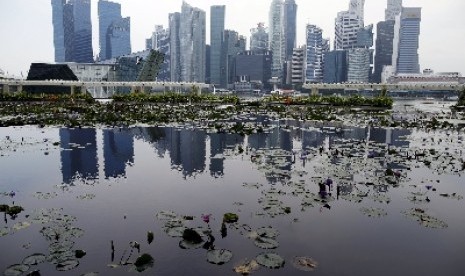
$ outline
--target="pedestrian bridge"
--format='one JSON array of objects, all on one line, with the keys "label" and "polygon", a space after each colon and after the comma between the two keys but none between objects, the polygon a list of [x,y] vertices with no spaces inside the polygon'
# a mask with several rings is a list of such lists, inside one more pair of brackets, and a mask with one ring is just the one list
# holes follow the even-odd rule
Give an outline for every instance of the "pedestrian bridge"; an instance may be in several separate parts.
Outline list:
[{"label": "pedestrian bridge", "polygon": [[[70,88],[71,93],[90,92],[94,98],[109,98],[119,91],[118,89],[124,88],[129,91],[136,92],[136,91],[143,92],[157,91],[162,92],[190,92],[195,89],[200,92],[205,91],[209,91],[214,87],[209,84],[190,82],[90,82],[74,81],[52,80],[39,81],[21,80],[0,80],[0,89],[2,93],[19,92],[23,91],[24,87],[31,86],[41,87],[39,86],[49,87],[53,86],[66,87]],[[312,83],[304,84],[302,88],[311,90],[313,94],[318,94],[320,90],[358,90],[358,91],[387,89],[387,91],[461,91],[465,89],[465,84],[437,83],[430,83],[413,83],[391,84],[357,83],[339,83],[335,84],[317,83]]]}]

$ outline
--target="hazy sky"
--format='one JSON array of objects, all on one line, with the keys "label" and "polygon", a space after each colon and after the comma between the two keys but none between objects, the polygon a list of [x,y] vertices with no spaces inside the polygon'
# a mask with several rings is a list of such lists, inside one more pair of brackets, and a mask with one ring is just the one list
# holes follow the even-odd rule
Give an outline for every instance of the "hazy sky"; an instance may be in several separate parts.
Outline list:
[{"label": "hazy sky", "polygon": [[[54,58],[52,21],[50,0],[0,0],[0,68],[12,75],[20,76],[22,71],[25,76],[31,62],[53,62]],[[436,71],[453,71],[460,72],[465,76],[465,17],[463,13],[465,9],[465,0],[403,0],[405,7],[422,7],[422,17],[420,43],[420,63],[421,69],[430,68]],[[161,24],[166,27],[168,23],[168,13],[181,11],[182,0],[113,0],[122,4],[122,16],[131,16],[131,42],[133,51],[143,50],[145,46],[145,38],[149,37],[154,29],[154,25]],[[271,0],[187,0],[189,4],[201,8],[207,12],[207,44],[209,40],[209,13],[211,5],[226,5],[226,28],[238,31],[240,35],[250,36],[250,29],[256,26],[257,22],[265,22],[268,26],[268,13]],[[337,12],[348,9],[349,0],[296,0],[298,7],[297,38],[298,45],[304,44],[305,26],[308,22],[322,28],[324,37],[331,38],[331,46],[334,39],[334,22]],[[376,23],[384,19],[384,11],[387,5],[387,0],[366,0],[365,9],[365,25],[374,24],[376,30]],[[92,0],[93,39],[94,55],[98,54],[98,33],[97,0]]]}]

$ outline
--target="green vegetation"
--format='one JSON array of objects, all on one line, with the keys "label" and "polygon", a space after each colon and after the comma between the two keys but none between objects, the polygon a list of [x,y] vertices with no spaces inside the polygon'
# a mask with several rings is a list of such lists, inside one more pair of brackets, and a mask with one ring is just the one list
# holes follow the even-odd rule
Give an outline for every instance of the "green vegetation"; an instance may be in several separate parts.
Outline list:
[{"label": "green vegetation", "polygon": [[458,101],[456,106],[465,106],[465,89],[463,89],[460,93]]}]

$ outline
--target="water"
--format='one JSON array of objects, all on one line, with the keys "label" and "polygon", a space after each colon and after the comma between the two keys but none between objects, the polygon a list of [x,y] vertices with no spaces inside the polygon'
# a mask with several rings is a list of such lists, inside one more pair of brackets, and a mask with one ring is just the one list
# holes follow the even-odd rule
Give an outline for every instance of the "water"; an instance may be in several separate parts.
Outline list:
[{"label": "water", "polygon": [[[418,130],[371,128],[367,126],[335,128],[320,128],[311,123],[265,120],[265,131],[247,136],[219,133],[190,126],[142,127],[117,129],[95,128],[78,129],[25,127],[0,129],[0,204],[19,205],[26,209],[13,220],[8,214],[0,224],[8,233],[0,238],[0,271],[35,253],[45,254],[49,260],[27,270],[40,270],[41,275],[80,275],[96,271],[101,275],[125,275],[132,272],[132,264],[112,268],[107,265],[134,262],[139,254],[148,253],[155,259],[153,267],[141,273],[147,275],[235,275],[233,268],[245,259],[251,260],[262,252],[275,252],[286,261],[280,269],[259,268],[253,275],[304,275],[309,274],[294,267],[292,261],[295,256],[308,256],[319,263],[313,275],[462,275],[465,270],[464,240],[465,222],[463,218],[465,189],[461,163],[464,133],[455,131],[429,132]],[[206,248],[180,249],[181,237],[169,237],[165,231],[165,221],[156,217],[162,211],[171,211],[181,216],[194,216],[193,220],[183,221],[186,227],[210,229],[215,241],[203,247],[229,250],[234,254],[231,261],[221,266],[206,262]],[[277,249],[263,249],[255,246],[252,230],[270,226],[279,232]],[[76,217],[67,223],[53,218],[40,225],[36,220],[38,212],[53,209],[55,218],[67,215]],[[223,213],[238,213],[239,221],[235,224],[225,224],[226,231],[221,231]],[[411,213],[415,209],[424,211],[423,222],[417,221]],[[69,260],[69,271],[57,271],[57,265]],[[400,173],[400,177],[385,177],[388,168]],[[20,222],[30,222],[26,229],[12,230]],[[75,250],[84,250],[87,254],[78,260],[74,255]],[[154,232],[154,242],[147,244],[147,231]],[[129,246],[132,241],[140,243],[140,253]],[[212,214],[209,224],[201,219],[202,214]],[[328,177],[334,185],[322,185]],[[415,159],[414,153],[427,153]]]}]

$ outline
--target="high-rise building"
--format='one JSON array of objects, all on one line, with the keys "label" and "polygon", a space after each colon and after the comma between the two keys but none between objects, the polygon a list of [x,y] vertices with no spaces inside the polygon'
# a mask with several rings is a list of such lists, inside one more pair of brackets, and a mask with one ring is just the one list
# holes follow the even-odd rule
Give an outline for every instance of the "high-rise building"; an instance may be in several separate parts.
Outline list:
[{"label": "high-rise building", "polygon": [[100,49],[99,60],[106,60],[112,58],[109,48],[107,52],[107,45],[109,44],[108,39],[108,33],[109,29],[113,22],[117,21],[121,19],[121,4],[117,3],[106,0],[99,0],[98,5],[99,30],[99,41]]},{"label": "high-rise building", "polygon": [[394,34],[394,30],[395,20],[388,20],[386,21],[382,21],[377,24],[377,34],[376,43],[375,47],[376,51],[374,67],[374,72],[372,81],[376,83],[381,83],[381,77],[384,67],[392,65],[393,45]]},{"label": "high-rise building", "polygon": [[131,53],[130,36],[130,17],[125,17],[127,18],[122,18],[114,21],[109,27],[107,33],[107,45],[106,50],[109,55],[107,59],[121,56],[126,55]]},{"label": "high-rise building", "polygon": [[296,45],[296,29],[297,9],[298,7],[294,0],[285,0],[284,7],[284,20],[285,42],[285,52],[286,60],[291,61],[292,59],[293,51]]},{"label": "high-rise building", "polygon": [[349,49],[355,46],[357,42],[357,34],[359,29],[364,27],[364,14],[363,16],[364,8],[364,0],[351,0],[349,10],[345,11],[339,12],[335,21],[335,33],[334,50],[344,50]]},{"label": "high-rise building", "polygon": [[171,81],[176,82],[181,81],[181,63],[180,59],[181,55],[180,29],[180,23],[181,13],[176,12],[169,14],[169,21],[170,43],[170,77]]},{"label": "high-rise building", "polygon": [[93,62],[92,35],[91,12],[90,0],[65,0],[61,1],[57,0],[52,0],[52,8],[54,35],[55,59],[58,62]]},{"label": "high-rise building", "polygon": [[180,61],[181,81],[186,82],[205,82],[205,75],[206,67],[205,69],[206,51],[206,12],[198,8],[193,7],[185,2],[183,2],[181,10],[179,31],[180,47],[180,53],[176,53],[180,55]]},{"label": "high-rise building", "polygon": [[304,81],[314,83],[319,83],[323,81],[323,51],[322,53],[323,46],[322,29],[314,25],[309,24],[306,28],[306,77]]},{"label": "high-rise building", "polygon": [[270,89],[271,87],[269,81],[271,78],[271,71],[272,55],[270,51],[245,51],[236,56],[236,61],[235,72],[236,78],[242,78],[246,79],[250,82],[256,84],[263,89]]},{"label": "high-rise building", "polygon": [[291,84],[294,85],[300,85],[304,83],[305,82],[306,58],[306,46],[301,46],[303,47],[294,48],[292,59],[291,68]]},{"label": "high-rise building", "polygon": [[170,36],[169,29],[164,29],[163,25],[155,25],[155,29],[150,38],[146,39],[146,49],[152,49],[157,51],[164,55],[164,61],[160,68],[157,79],[159,81],[170,81],[171,79],[170,68],[171,70],[170,64],[171,60],[170,55],[171,55],[170,50]]},{"label": "high-rise building", "polygon": [[281,81],[283,81],[284,72],[285,50],[285,41],[284,18],[284,4],[282,0],[273,0],[271,4],[269,15],[269,44],[270,42],[269,48],[272,52],[273,57],[272,60],[272,77],[276,78]]},{"label": "high-rise building", "polygon": [[346,56],[347,51],[343,50],[336,50],[325,53],[324,71],[324,75],[323,79],[324,83],[342,83],[347,81],[347,54]]},{"label": "high-rise building", "polygon": [[387,4],[387,8],[385,11],[385,19],[386,21],[391,20],[395,20],[396,16],[400,14],[402,9],[402,0],[388,0]]},{"label": "high-rise building", "polygon": [[225,27],[225,10],[226,8],[223,4],[218,6],[211,6],[210,15],[210,67],[210,83],[212,84],[219,85],[221,82],[221,54],[223,42],[223,35]]},{"label": "high-rise building", "polygon": [[257,23],[257,28],[253,28],[251,29],[250,50],[254,52],[261,52],[268,51],[269,47],[269,35],[266,28],[264,27],[264,23]]},{"label": "high-rise building", "polygon": [[54,35],[55,62],[65,62],[65,56],[64,23],[64,7],[66,3],[66,0],[51,0],[52,8],[52,15]]},{"label": "high-rise building", "polygon": [[367,48],[353,48],[348,50],[348,69],[347,78],[348,82],[363,83],[368,83],[370,80],[370,65],[371,63],[370,58],[371,54],[371,50]]},{"label": "high-rise building", "polygon": [[420,73],[419,57],[418,53],[421,16],[421,8],[415,7],[410,7],[408,8],[402,8],[401,14],[397,16],[396,20],[394,41],[393,48],[394,46],[393,55],[393,62],[396,73]]},{"label": "high-rise building", "polygon": [[227,85],[235,82],[235,76],[234,71],[235,63],[235,59],[238,54],[246,50],[246,40],[244,36],[240,36],[236,31],[229,30],[225,30],[223,36],[224,38],[221,59],[221,74],[220,83],[221,87],[226,88],[229,86]]}]

